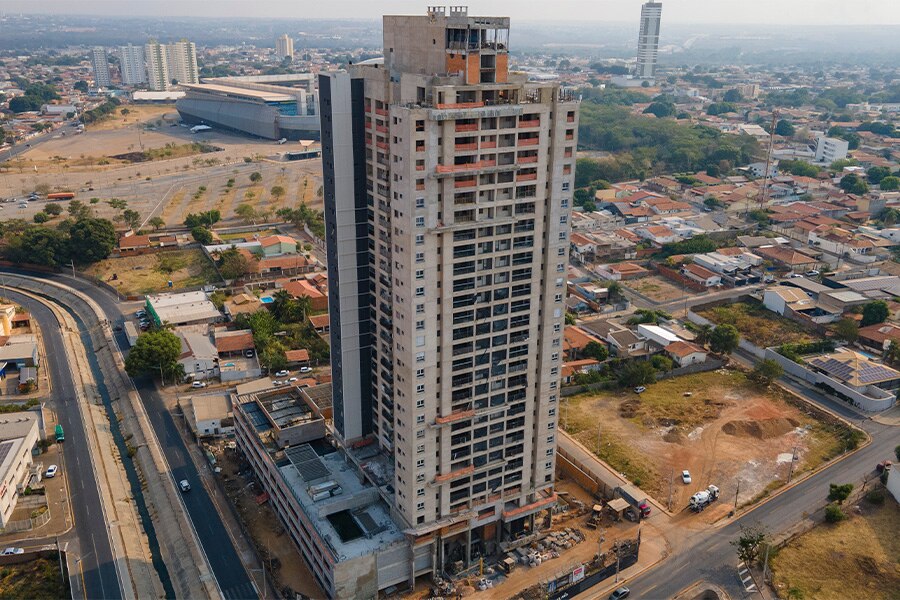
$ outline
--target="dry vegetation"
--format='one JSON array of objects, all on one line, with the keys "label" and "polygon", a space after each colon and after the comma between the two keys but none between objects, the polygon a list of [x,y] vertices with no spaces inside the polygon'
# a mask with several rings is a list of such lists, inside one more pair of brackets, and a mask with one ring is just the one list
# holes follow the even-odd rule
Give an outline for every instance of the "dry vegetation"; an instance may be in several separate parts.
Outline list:
[{"label": "dry vegetation", "polygon": [[698,314],[716,324],[730,324],[735,326],[743,338],[760,347],[766,347],[788,343],[794,343],[814,341],[816,337],[805,330],[801,324],[780,316],[766,309],[760,302],[736,302],[717,306],[693,310]]},{"label": "dry vegetation", "polygon": [[[115,287],[125,296],[181,289],[220,281],[211,262],[200,249],[186,250],[168,251],[145,255],[110,258],[91,265],[85,272],[106,282]],[[170,289],[167,284],[171,280],[174,286]],[[112,279],[114,273],[118,278]]]},{"label": "dry vegetation", "polygon": [[873,600],[895,600],[900,598],[900,538],[897,534],[900,529],[900,508],[889,493],[884,493],[884,504],[878,505],[865,501],[859,502],[860,512],[850,507],[846,512],[851,516],[844,521],[833,525],[824,523],[795,539],[778,551],[771,561],[776,589],[780,597],[801,600],[841,600],[851,597]]},{"label": "dry vegetation", "polygon": [[4,566],[0,567],[0,599],[26,598],[30,600],[56,600],[69,597],[67,584],[63,581],[59,568],[59,561],[55,558],[39,558],[26,563]]}]

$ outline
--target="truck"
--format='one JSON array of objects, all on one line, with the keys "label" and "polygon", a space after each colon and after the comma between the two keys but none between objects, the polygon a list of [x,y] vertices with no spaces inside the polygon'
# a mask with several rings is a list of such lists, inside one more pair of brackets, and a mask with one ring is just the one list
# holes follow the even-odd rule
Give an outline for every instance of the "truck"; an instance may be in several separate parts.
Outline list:
[{"label": "truck", "polygon": [[623,499],[634,508],[637,514],[638,518],[643,519],[648,517],[651,513],[651,509],[647,498],[639,489],[634,486],[626,484],[615,488],[614,495]]},{"label": "truck", "polygon": [[67,200],[75,198],[75,193],[71,192],[57,192],[55,193],[51,193],[47,194],[47,200]]},{"label": "truck", "polygon": [[700,512],[719,497],[719,489],[714,485],[709,485],[706,490],[702,490],[692,495],[689,501],[689,508],[695,512]]},{"label": "truck", "polygon": [[65,440],[64,431],[62,425],[58,424],[55,428],[55,437],[57,442],[59,443],[64,441]]}]

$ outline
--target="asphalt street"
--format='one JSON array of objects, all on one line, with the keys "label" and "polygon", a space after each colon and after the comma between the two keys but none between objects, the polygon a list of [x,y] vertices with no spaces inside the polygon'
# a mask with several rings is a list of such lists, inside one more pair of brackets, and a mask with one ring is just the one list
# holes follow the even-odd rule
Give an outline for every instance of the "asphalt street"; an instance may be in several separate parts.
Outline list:
[{"label": "asphalt street", "polygon": [[[134,381],[145,406],[153,428],[172,471],[172,476],[176,482],[186,478],[193,489],[182,496],[205,553],[224,597],[230,599],[242,599],[257,598],[258,594],[229,537],[219,515],[204,486],[180,435],[176,424],[151,380],[143,379]],[[8,271],[42,277],[76,289],[88,295],[96,301],[112,325],[121,325],[125,320],[115,297],[109,292],[84,281],[67,276],[3,269]],[[124,332],[118,332],[115,339],[121,349],[129,348]]]},{"label": "asphalt street", "polygon": [[[76,563],[71,560],[72,576],[80,579],[83,572],[83,584],[87,598],[110,599],[123,597],[113,558],[107,525],[101,506],[96,475],[88,448],[85,426],[75,398],[75,385],[64,349],[59,323],[51,310],[36,300],[6,288],[3,294],[29,311],[40,327],[47,356],[47,367],[52,386],[51,396],[66,437],[61,454],[64,458],[60,465],[69,480],[70,503],[74,519],[74,530],[81,560]],[[61,539],[67,540],[71,533]]]},{"label": "asphalt street", "polygon": [[0,162],[12,159],[19,155],[29,151],[41,143],[49,140],[64,133],[67,135],[75,135],[77,130],[76,126],[67,123],[61,127],[44,133],[0,151]]}]

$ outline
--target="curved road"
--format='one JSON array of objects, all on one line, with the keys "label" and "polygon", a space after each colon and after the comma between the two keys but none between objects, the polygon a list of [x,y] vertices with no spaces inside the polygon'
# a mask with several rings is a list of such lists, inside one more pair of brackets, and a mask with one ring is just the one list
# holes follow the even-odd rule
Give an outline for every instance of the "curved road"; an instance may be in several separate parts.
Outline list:
[{"label": "curved road", "polygon": [[[102,511],[96,476],[88,448],[85,426],[75,396],[75,385],[65,352],[59,323],[53,312],[39,301],[5,287],[3,295],[26,308],[39,324],[45,347],[48,371],[52,384],[52,397],[59,422],[66,433],[61,462],[69,484],[70,501],[81,561],[69,561],[74,572],[69,577],[82,579],[86,598],[109,599],[123,597],[113,558],[106,520]],[[82,586],[76,580],[76,587]]]},{"label": "curved road", "polygon": [[[187,479],[193,489],[182,496],[214,575],[225,598],[239,600],[258,598],[258,593],[240,559],[221,519],[204,486],[197,470],[179,433],[178,427],[151,379],[135,380],[135,385],[143,401],[152,425],[176,481]],[[3,272],[40,277],[80,291],[91,297],[102,309],[111,325],[122,325],[125,319],[115,296],[110,292],[82,280],[63,275],[32,272],[11,268],[1,268]],[[122,350],[128,347],[127,338],[123,332],[116,332],[116,342]]]}]

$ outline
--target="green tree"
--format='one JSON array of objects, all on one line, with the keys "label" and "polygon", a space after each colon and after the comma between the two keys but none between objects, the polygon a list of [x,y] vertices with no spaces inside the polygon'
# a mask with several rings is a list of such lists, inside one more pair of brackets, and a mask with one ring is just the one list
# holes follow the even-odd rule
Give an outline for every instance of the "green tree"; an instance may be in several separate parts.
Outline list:
[{"label": "green tree", "polygon": [[849,193],[860,195],[868,192],[868,186],[864,180],[855,173],[849,173],[841,178],[840,183],[840,188]]},{"label": "green tree", "polygon": [[673,361],[668,357],[661,354],[658,354],[651,357],[650,362],[654,369],[660,372],[667,372],[673,369],[674,365]]},{"label": "green tree", "polygon": [[741,523],[740,528],[740,534],[737,540],[733,540],[731,543],[736,549],[739,559],[749,565],[751,565],[759,558],[761,549],[767,542],[767,534],[761,525],[745,526]]},{"label": "green tree", "polygon": [[214,210],[198,213],[189,213],[185,219],[184,225],[190,229],[192,229],[198,226],[203,226],[211,229],[213,225],[221,220],[221,215],[220,210]]},{"label": "green tree", "polygon": [[846,515],[838,504],[828,504],[825,509],[825,522],[833,524],[842,521],[846,518]]},{"label": "green tree", "polygon": [[864,305],[863,309],[861,325],[864,327],[870,325],[884,322],[890,314],[889,308],[887,304],[884,300],[874,300]]},{"label": "green tree", "polygon": [[564,318],[565,320],[565,325],[575,325],[576,323],[576,316],[572,313],[567,311]]},{"label": "green tree", "polygon": [[726,102],[716,102],[711,104],[707,108],[707,114],[714,116],[729,113],[736,112],[737,108],[735,104]]},{"label": "green tree", "polygon": [[219,253],[217,264],[220,273],[223,278],[227,280],[231,280],[238,279],[250,272],[250,262],[237,248],[233,247]]},{"label": "green tree", "polygon": [[115,198],[113,198],[107,201],[107,203],[110,207],[116,210],[123,210],[127,208],[128,204],[126,200]]},{"label": "green tree", "polygon": [[74,89],[83,93],[88,93],[89,89],[87,82],[83,80],[80,80],[73,84],[73,89]]},{"label": "green tree", "polygon": [[747,375],[749,379],[761,385],[767,386],[783,375],[783,368],[778,362],[772,359],[764,359],[755,365],[754,369]]},{"label": "green tree", "polygon": [[842,484],[833,484],[829,484],[829,491],[827,499],[832,502],[836,502],[837,504],[841,504],[849,497],[855,487],[852,483]]},{"label": "green tree", "polygon": [[7,244],[4,250],[4,256],[13,263],[34,264],[54,267],[64,265],[69,261],[69,251],[67,236],[59,230],[32,225],[28,225],[21,233],[8,234],[4,236],[7,240]]},{"label": "green tree", "polygon": [[123,221],[133,230],[137,230],[140,226],[141,220],[141,215],[137,211],[130,209],[125,209],[122,214]]},{"label": "green tree", "polygon": [[235,209],[235,214],[248,224],[253,223],[258,218],[258,214],[256,210],[252,205],[245,203],[240,203]]},{"label": "green tree", "polygon": [[257,183],[261,181],[262,180],[262,176],[260,172],[254,172],[250,174],[249,178],[252,183]]},{"label": "green tree", "polygon": [[183,379],[183,367],[177,362],[181,352],[181,342],[179,337],[170,330],[162,328],[146,332],[139,336],[135,344],[129,352],[125,362],[125,369],[130,377],[138,377],[144,375],[160,373],[166,378],[173,379]]},{"label": "green tree", "polygon": [[900,445],[897,445],[894,450],[897,460],[900,461]]},{"label": "green tree", "polygon": [[843,318],[835,326],[835,334],[837,338],[848,343],[853,343],[858,339],[859,333],[859,327],[856,321],[848,318]]},{"label": "green tree", "polygon": [[55,203],[49,203],[44,206],[43,211],[47,214],[53,216],[59,216],[62,212],[62,208],[59,204]]},{"label": "green tree", "polygon": [[658,118],[669,117],[674,115],[676,111],[675,105],[671,102],[652,102],[643,112],[646,114],[653,114]]},{"label": "green tree", "polygon": [[33,221],[38,224],[46,223],[50,218],[45,212],[36,212],[33,217]]},{"label": "green tree", "polygon": [[715,327],[710,336],[710,347],[712,351],[718,354],[730,354],[737,349],[740,339],[740,335],[737,329],[733,325],[727,324],[722,324]]},{"label": "green tree", "polygon": [[155,230],[159,230],[165,226],[165,221],[159,216],[153,216],[148,222]]},{"label": "green tree", "polygon": [[213,236],[210,230],[204,227],[200,226],[196,226],[190,230],[193,239],[203,245],[209,245],[213,243]]},{"label": "green tree", "polygon": [[286,192],[284,187],[279,185],[275,185],[270,189],[270,193],[276,200],[280,200],[280,198],[284,196]]},{"label": "green tree", "polygon": [[700,345],[704,347],[709,343],[713,329],[713,326],[709,324],[703,324],[698,326],[695,335],[695,342]]},{"label": "green tree", "polygon": [[652,384],[656,381],[656,371],[648,361],[632,361],[625,364],[618,373],[618,383],[623,387],[633,387]]},{"label": "green tree", "polygon": [[605,361],[609,355],[607,347],[602,343],[591,341],[586,344],[583,350],[583,355],[601,362]]},{"label": "green tree", "polygon": [[70,216],[77,220],[89,217],[91,216],[92,212],[89,206],[85,205],[79,200],[75,199],[70,201],[67,207],[67,210]]},{"label": "green tree", "polygon": [[877,185],[886,177],[891,176],[891,171],[888,167],[874,166],[869,168],[866,172],[868,182],[873,185]]},{"label": "green tree", "polygon": [[889,344],[887,349],[885,352],[885,361],[892,365],[896,365],[900,364],[900,345],[896,340],[892,340]]},{"label": "green tree", "polygon": [[743,97],[740,91],[736,89],[728,89],[723,96],[723,101],[727,103],[735,103],[743,101]]},{"label": "green tree", "polygon": [[820,171],[819,167],[802,160],[783,160],[779,162],[778,168],[783,172],[789,173],[796,176],[816,177]]},{"label": "green tree", "polygon": [[795,129],[792,123],[785,119],[780,119],[776,124],[775,130],[775,134],[786,137],[792,137],[795,133]]},{"label": "green tree", "polygon": [[894,175],[883,178],[880,182],[880,189],[883,191],[895,191],[900,189],[900,178]]},{"label": "green tree", "polygon": [[78,263],[87,264],[99,261],[108,257],[116,245],[117,239],[113,223],[106,219],[88,217],[77,220],[71,227],[69,231],[69,246],[72,258]]}]

